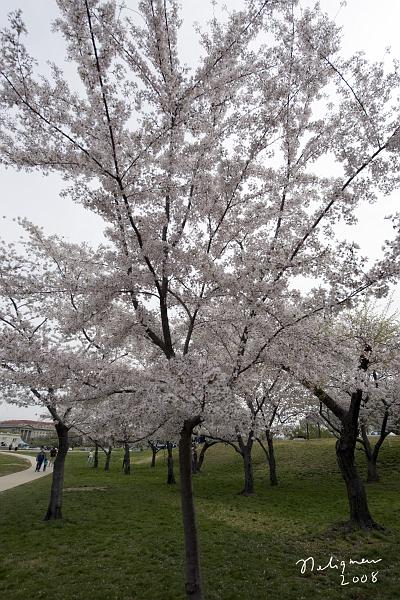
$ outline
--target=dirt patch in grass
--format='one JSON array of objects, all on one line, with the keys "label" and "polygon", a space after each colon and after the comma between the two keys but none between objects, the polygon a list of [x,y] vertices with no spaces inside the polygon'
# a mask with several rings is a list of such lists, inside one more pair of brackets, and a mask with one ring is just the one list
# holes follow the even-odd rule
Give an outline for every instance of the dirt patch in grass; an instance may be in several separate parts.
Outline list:
[{"label": "dirt patch in grass", "polygon": [[73,487],[65,488],[64,491],[67,492],[78,492],[85,491],[83,492],[90,491],[104,491],[108,489],[108,487],[94,486],[84,486],[82,487]]}]

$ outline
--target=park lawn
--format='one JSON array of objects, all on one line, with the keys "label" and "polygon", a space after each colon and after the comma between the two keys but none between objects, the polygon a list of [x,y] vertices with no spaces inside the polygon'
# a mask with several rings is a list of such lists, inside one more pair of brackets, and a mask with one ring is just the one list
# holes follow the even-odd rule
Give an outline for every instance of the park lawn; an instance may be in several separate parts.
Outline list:
[{"label": "park lawn", "polygon": [[[274,489],[268,485],[263,455],[255,449],[256,494],[250,498],[237,495],[242,483],[241,458],[230,448],[218,444],[207,452],[203,473],[194,478],[206,600],[305,600],[309,598],[359,600],[395,600],[399,598],[400,528],[400,441],[391,439],[383,447],[380,468],[382,482],[367,486],[372,514],[386,528],[384,532],[360,533],[346,532],[337,525],[347,517],[346,493],[336,465],[333,440],[314,440],[307,442],[280,442],[276,443],[280,485]],[[122,454],[115,451],[110,473],[89,468],[86,463],[86,453],[73,452],[68,455],[65,482],[64,521],[43,523],[51,479],[46,478],[0,494],[0,538],[3,551],[0,570],[0,598],[52,600],[57,597],[67,600],[184,600],[182,527],[178,486],[166,486],[166,457],[158,453],[156,469],[149,469],[149,452],[131,453],[134,464],[131,476],[125,476],[121,471]],[[377,567],[349,566],[351,576],[379,570],[377,583],[340,585],[340,576],[335,569],[301,576],[296,560],[313,556],[318,564],[326,565],[331,555],[340,560],[357,559],[383,559]],[[365,471],[363,456],[359,453],[360,468]]]},{"label": "park lawn", "polygon": [[31,466],[30,462],[18,456],[17,454],[15,455],[4,454],[0,451],[0,477],[6,475],[23,470],[27,469]]}]

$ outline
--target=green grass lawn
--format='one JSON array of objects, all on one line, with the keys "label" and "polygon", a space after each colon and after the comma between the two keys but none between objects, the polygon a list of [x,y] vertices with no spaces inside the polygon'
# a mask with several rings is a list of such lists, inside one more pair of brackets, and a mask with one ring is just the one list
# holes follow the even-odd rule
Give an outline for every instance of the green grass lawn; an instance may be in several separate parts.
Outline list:
[{"label": "green grass lawn", "polygon": [[0,451],[0,477],[6,475],[23,470],[30,467],[30,463],[26,460],[20,457],[15,453],[15,455],[4,454]]},{"label": "green grass lawn", "polygon": [[[255,449],[256,494],[250,498],[238,495],[242,485],[241,458],[229,448],[218,445],[207,452],[203,473],[194,477],[206,600],[300,600],[314,598],[337,600],[399,599],[400,485],[399,470],[400,442],[391,440],[383,447],[380,468],[382,483],[367,486],[372,514],[386,528],[385,532],[345,533],[334,525],[348,517],[346,493],[336,465],[333,440],[276,443],[280,485],[274,488],[269,487],[263,455]],[[166,458],[159,452],[155,471],[149,467],[150,453],[131,453],[134,464],[132,476],[125,476],[121,471],[122,453],[115,453],[110,473],[86,466],[86,453],[73,452],[68,457],[65,486],[64,522],[42,522],[48,499],[51,477],[0,494],[0,536],[2,552],[0,572],[0,597],[16,600],[128,600],[184,600],[182,527],[178,486],[166,486]],[[379,571],[377,583],[341,585],[337,569],[302,576],[295,561],[312,555],[318,564],[326,564],[331,555],[339,560],[383,558],[376,568],[368,566],[348,566],[350,576]],[[360,467],[365,471],[363,455],[359,454]]]}]

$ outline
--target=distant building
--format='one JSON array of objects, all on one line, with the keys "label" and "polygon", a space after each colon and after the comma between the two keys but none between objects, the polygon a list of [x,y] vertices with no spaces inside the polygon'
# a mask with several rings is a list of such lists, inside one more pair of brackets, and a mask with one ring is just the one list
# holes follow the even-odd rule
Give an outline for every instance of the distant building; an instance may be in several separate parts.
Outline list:
[{"label": "distant building", "polygon": [[5,450],[3,449],[8,449],[13,450],[16,448],[26,447],[27,445],[21,438],[19,435],[13,434],[6,434],[0,432],[0,449]]},{"label": "distant building", "polygon": [[43,438],[54,437],[56,434],[53,422],[26,420],[8,420],[4,421],[0,421],[0,434],[17,434],[25,442],[29,444],[31,441]]}]

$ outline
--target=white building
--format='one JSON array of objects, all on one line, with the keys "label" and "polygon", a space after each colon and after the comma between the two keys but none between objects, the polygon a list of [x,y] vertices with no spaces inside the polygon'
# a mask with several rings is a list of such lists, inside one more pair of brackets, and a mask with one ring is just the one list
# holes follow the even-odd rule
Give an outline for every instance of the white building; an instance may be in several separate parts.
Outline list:
[{"label": "white building", "polygon": [[26,420],[8,420],[4,421],[0,421],[0,436],[7,436],[18,439],[29,444],[34,441],[40,443],[40,439],[52,437],[56,437],[56,431],[53,422]]}]

